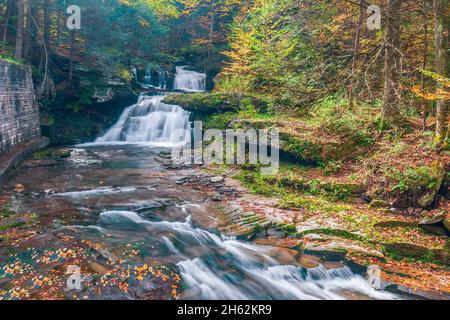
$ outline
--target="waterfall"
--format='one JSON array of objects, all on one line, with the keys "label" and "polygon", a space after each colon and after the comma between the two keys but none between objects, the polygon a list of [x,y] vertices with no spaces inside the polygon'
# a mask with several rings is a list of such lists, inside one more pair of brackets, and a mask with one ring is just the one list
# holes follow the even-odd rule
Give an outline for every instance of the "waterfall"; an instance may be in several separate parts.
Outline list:
[{"label": "waterfall", "polygon": [[160,66],[157,72],[157,88],[162,89],[167,89],[167,83],[169,79],[169,73],[166,71],[161,67]]},{"label": "waterfall", "polygon": [[149,68],[146,69],[146,74],[144,79],[144,83],[147,84],[152,85],[152,70]]},{"label": "waterfall", "polygon": [[131,69],[132,72],[134,77],[135,81],[138,81],[138,73],[137,68],[133,66]]},{"label": "waterfall", "polygon": [[144,88],[163,89],[163,90],[167,89],[167,84],[169,80],[170,76],[169,72],[166,71],[163,67],[159,66],[155,69],[149,66],[145,69],[145,75],[142,84],[139,80],[137,69],[133,67],[132,70],[136,81]]},{"label": "waterfall", "polygon": [[[190,130],[189,113],[184,110],[180,106],[164,104],[162,101],[164,97],[163,95],[152,96],[152,97],[141,95],[139,98],[138,103],[125,109],[117,123],[104,135],[94,142],[98,144],[113,143],[146,143],[157,146],[168,147],[172,147],[187,143],[190,138]],[[184,137],[179,136],[180,129],[185,131]]]},{"label": "waterfall", "polygon": [[206,90],[206,75],[193,71],[186,70],[186,67],[176,67],[176,74],[174,84],[174,90],[180,90],[190,92],[202,92]]}]

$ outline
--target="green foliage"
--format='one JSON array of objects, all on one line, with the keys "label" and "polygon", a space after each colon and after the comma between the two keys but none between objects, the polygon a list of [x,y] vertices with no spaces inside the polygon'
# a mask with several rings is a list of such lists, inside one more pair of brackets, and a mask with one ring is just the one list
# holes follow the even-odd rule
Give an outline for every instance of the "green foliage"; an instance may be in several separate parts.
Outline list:
[{"label": "green foliage", "polygon": [[213,129],[225,130],[229,128],[230,123],[237,119],[238,118],[238,114],[234,112],[224,112],[226,113],[211,115],[213,116],[208,117],[204,123],[204,130]]},{"label": "green foliage", "polygon": [[339,172],[343,165],[343,162],[340,160],[332,160],[327,163],[324,169],[324,173],[327,175],[328,175]]},{"label": "green foliage", "polygon": [[348,105],[347,100],[340,95],[334,95],[326,97],[323,101],[311,108],[309,122],[312,125],[321,128],[327,133],[345,138],[351,143],[364,146],[370,145],[373,141],[373,135],[375,131],[375,121],[379,110],[377,105],[371,105],[359,103],[357,107],[351,110]]},{"label": "green foliage", "polygon": [[4,60],[10,63],[20,65],[24,65],[23,61],[15,59],[14,57],[10,56],[8,56],[0,55],[0,60]]},{"label": "green foliage", "polygon": [[0,225],[0,231],[2,231],[3,232],[11,229],[20,227],[26,225],[26,222],[18,221],[20,222],[15,222],[10,224],[4,225]]},{"label": "green foliage", "polygon": [[295,225],[283,225],[282,228],[282,230],[288,234],[296,234],[297,230]]},{"label": "green foliage", "polygon": [[409,191],[418,191],[422,188],[430,189],[435,188],[438,178],[434,169],[428,167],[423,166],[419,167],[414,167],[401,171],[395,168],[390,168],[386,170],[386,176],[392,181],[392,185],[391,189],[393,192],[398,191],[401,193],[405,193]]},{"label": "green foliage", "polygon": [[7,218],[15,214],[15,212],[6,207],[4,207],[0,209],[0,218]]},{"label": "green foliage", "polygon": [[74,100],[66,104],[66,109],[70,110],[75,113],[77,113],[81,111],[85,108],[93,103],[92,98],[93,95],[96,89],[92,86],[88,86],[77,92],[74,97]]},{"label": "green foliage", "polygon": [[244,183],[253,193],[268,197],[278,197],[280,200],[278,205],[282,208],[304,208],[313,211],[341,212],[347,210],[347,206],[334,201],[344,199],[354,192],[352,186],[330,185],[325,185],[319,180],[306,181],[293,176],[291,169],[282,165],[280,172],[277,176],[266,176],[261,174],[258,166],[248,167],[250,166],[242,166],[242,172],[235,177]]},{"label": "green foliage", "polygon": [[252,99],[248,98],[246,98],[241,101],[239,115],[240,118],[252,118],[257,116],[257,111],[253,103]]},{"label": "green foliage", "polygon": [[[222,73],[218,85],[218,90],[229,91],[259,92],[273,97],[278,100],[278,104],[303,107],[305,103],[310,103],[320,96],[327,85],[334,81],[340,61],[332,60],[326,58],[330,50],[339,50],[342,45],[338,40],[330,37],[327,42],[319,45],[314,36],[322,31],[323,25],[335,15],[335,10],[324,10],[323,3],[312,1],[304,1],[309,10],[302,10],[295,0],[270,0],[262,2],[256,2],[249,8],[245,6],[242,13],[236,19],[231,28],[231,49],[225,54],[232,60]],[[307,21],[313,23],[306,24],[299,21]]]}]

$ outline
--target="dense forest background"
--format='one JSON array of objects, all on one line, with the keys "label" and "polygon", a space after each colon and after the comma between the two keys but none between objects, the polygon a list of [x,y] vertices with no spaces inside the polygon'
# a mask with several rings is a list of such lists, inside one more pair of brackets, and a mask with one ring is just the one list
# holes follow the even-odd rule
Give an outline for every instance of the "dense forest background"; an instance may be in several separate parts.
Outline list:
[{"label": "dense forest background", "polygon": [[[448,124],[448,76],[450,65],[448,61],[449,14],[448,0],[403,1],[393,0],[374,1],[316,0],[257,0],[247,1],[225,0],[135,0],[88,1],[38,0],[29,1],[3,0],[0,3],[1,21],[0,55],[33,64],[40,99],[45,106],[58,97],[66,98],[64,104],[76,112],[92,103],[102,80],[128,83],[133,80],[132,68],[147,69],[164,68],[171,71],[174,65],[187,64],[208,74],[211,88],[215,82],[216,91],[257,93],[271,99],[275,106],[296,112],[327,97],[338,95],[348,100],[350,108],[358,101],[380,104],[385,123],[401,123],[404,117],[412,114],[421,115],[423,130],[435,126],[437,142],[442,142],[446,139]],[[81,29],[71,31],[66,27],[67,7],[72,4],[81,6]],[[382,9],[382,29],[369,31],[365,24],[371,13],[366,10],[371,5],[379,5]]]}]

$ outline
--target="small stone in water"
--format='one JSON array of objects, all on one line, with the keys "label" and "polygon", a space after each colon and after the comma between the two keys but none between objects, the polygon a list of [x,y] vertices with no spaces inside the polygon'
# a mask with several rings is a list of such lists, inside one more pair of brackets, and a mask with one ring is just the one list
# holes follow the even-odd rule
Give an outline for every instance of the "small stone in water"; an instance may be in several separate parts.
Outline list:
[{"label": "small stone in water", "polygon": [[223,200],[222,196],[220,194],[216,194],[212,196],[211,199],[211,200],[219,202]]},{"label": "small stone in water", "polygon": [[225,180],[224,179],[222,176],[217,176],[212,178],[211,177],[211,182],[214,183],[219,183]]}]

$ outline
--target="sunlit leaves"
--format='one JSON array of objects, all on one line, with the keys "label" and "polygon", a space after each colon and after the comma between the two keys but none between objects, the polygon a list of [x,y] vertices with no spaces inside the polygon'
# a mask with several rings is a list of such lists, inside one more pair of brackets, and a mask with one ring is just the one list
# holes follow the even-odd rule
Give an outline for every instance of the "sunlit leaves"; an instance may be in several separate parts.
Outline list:
[{"label": "sunlit leaves", "polygon": [[418,70],[425,76],[430,78],[435,81],[437,85],[437,89],[433,92],[429,92],[424,90],[421,86],[417,85],[412,87],[411,91],[412,90],[415,95],[426,100],[432,101],[441,100],[450,100],[450,79],[444,77],[428,70]]}]

